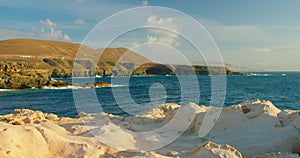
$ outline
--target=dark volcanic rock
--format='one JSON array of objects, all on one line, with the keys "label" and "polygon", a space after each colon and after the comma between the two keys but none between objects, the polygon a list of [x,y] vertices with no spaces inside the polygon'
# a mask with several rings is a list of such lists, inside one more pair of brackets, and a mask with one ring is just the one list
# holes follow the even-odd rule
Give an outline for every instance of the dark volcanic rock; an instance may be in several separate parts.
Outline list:
[{"label": "dark volcanic rock", "polygon": [[52,80],[52,82],[45,86],[50,87],[57,87],[58,88],[71,86],[72,84],[68,82],[65,82],[61,80],[55,81],[56,80]]},{"label": "dark volcanic rock", "polygon": [[111,87],[112,85],[111,84],[106,82],[99,81],[95,83],[87,83],[81,86],[85,88],[89,88],[104,87]]},{"label": "dark volcanic rock", "polygon": [[151,75],[169,75],[173,74],[173,72],[170,68],[165,65],[160,64],[156,64],[145,70],[146,72],[146,74]]}]

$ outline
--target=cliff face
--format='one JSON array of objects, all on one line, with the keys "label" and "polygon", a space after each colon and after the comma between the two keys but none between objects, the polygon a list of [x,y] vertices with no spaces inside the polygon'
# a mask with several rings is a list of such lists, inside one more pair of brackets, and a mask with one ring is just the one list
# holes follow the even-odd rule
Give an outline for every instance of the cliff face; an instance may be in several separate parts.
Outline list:
[{"label": "cliff face", "polygon": [[[90,63],[87,61],[79,61],[76,70],[73,71],[74,75],[78,77],[99,76],[121,76],[144,75],[164,75],[162,76],[169,75],[241,75],[237,72],[233,72],[227,68],[214,66],[214,67],[201,66],[197,65],[183,65],[165,64],[167,65],[156,63],[148,63],[137,66],[133,63],[117,63],[117,64],[109,62],[105,62],[101,61],[96,64]],[[72,77],[72,65],[69,64],[74,62],[73,61],[62,59],[58,62],[57,59],[44,59],[45,62],[49,64],[55,66],[52,72],[51,77],[57,78]]]},{"label": "cliff face", "polygon": [[11,89],[30,88],[34,87],[38,88],[44,85],[45,85],[49,84],[51,80],[50,75],[50,71],[51,67],[47,64],[35,59],[16,59],[7,58],[0,60],[0,88],[5,89]]},{"label": "cliff face", "polygon": [[[97,50],[78,44],[63,42],[26,39],[15,39],[9,40],[0,41],[0,88],[9,88],[14,89],[20,88],[41,87],[53,84],[51,78],[85,77],[102,76],[120,76],[143,75],[211,75],[209,74],[225,75],[224,72],[228,75],[240,74],[232,71],[227,68],[221,67],[211,67],[195,65],[172,65],[174,64],[165,65],[152,62],[146,58],[132,51],[125,48],[109,48]],[[79,48],[81,48],[89,54],[96,56],[97,53],[102,55],[101,56],[97,64],[87,60],[76,60],[75,62],[76,55]],[[74,63],[77,70],[73,71]],[[91,57],[86,57],[87,59]]]}]

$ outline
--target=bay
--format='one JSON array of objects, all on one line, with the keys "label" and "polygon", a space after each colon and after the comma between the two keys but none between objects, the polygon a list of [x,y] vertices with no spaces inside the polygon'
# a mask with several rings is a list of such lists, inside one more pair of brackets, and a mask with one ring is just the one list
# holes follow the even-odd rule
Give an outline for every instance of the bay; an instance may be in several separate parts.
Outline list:
[{"label": "bay", "polygon": [[[32,89],[8,91],[4,90],[0,90],[0,115],[11,113],[12,109],[23,108],[35,110],[40,110],[47,113],[54,113],[60,116],[71,117],[76,117],[81,110],[90,113],[104,112],[122,116],[133,115],[158,104],[173,102],[180,104],[185,104],[189,102],[195,102],[200,105],[210,105],[212,88],[211,80],[211,76],[137,76],[135,77],[114,77],[90,78],[78,78],[73,81],[77,83],[84,83],[92,81],[102,81],[112,83],[113,87],[105,87],[93,89]],[[285,109],[300,110],[300,72],[262,72],[260,73],[246,73],[242,76],[226,76],[226,95],[223,107],[225,107],[251,100],[259,99],[272,101],[278,108]],[[72,82],[72,79],[63,79],[61,80]]]}]

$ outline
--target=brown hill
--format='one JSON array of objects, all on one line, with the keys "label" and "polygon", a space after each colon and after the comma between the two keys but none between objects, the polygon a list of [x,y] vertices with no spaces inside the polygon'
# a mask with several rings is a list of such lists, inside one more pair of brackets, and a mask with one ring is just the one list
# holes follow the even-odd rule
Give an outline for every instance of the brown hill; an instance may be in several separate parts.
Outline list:
[{"label": "brown hill", "polygon": [[[151,62],[146,58],[126,48],[108,48],[96,50],[83,45],[74,43],[44,40],[28,39],[12,39],[0,41],[0,65],[6,73],[15,72],[21,75],[23,71],[35,70],[47,73],[52,77],[72,77],[72,73],[74,65],[74,59],[76,58],[78,50],[83,51],[83,58],[81,58],[75,62],[79,69],[76,68],[76,77],[97,75],[100,76],[109,76],[113,75],[115,76],[138,75],[172,75],[175,73],[181,75],[187,75],[192,74],[186,70],[186,66],[182,65],[164,65]],[[197,75],[208,75],[210,70],[205,66],[195,66],[194,64],[193,69]],[[217,67],[213,70],[219,71],[224,70],[224,67]],[[95,60],[95,56],[101,55],[99,61]],[[229,70],[227,74],[232,74]]]},{"label": "brown hill", "polygon": [[[124,75],[128,74],[128,69],[137,64],[149,63],[148,59],[126,48],[110,48],[95,50],[89,47],[79,44],[67,42],[44,40],[28,39],[20,38],[18,39],[12,39],[0,41],[0,67],[5,65],[10,66],[14,69],[20,71],[37,70],[42,71],[46,70],[52,72],[52,77],[71,77],[74,63],[74,60],[76,57],[79,49],[84,52],[82,58],[78,59],[77,60],[76,64],[79,64],[79,67],[83,69],[92,69],[96,66],[97,71],[97,75],[112,75],[114,70],[117,69],[116,74],[120,75]],[[99,53],[103,53],[97,63],[91,63],[91,61],[97,62],[94,57],[101,54]],[[122,63],[117,65],[116,64],[117,62]],[[17,66],[21,64],[23,66]]]},{"label": "brown hill", "polygon": [[118,63],[116,62],[123,63],[129,63],[140,64],[149,63],[150,61],[150,60],[126,48],[104,48],[106,49],[101,49],[97,50],[97,52],[102,53],[101,56],[100,61],[110,63]]},{"label": "brown hill", "polygon": [[6,40],[0,41],[0,55],[5,56],[19,56],[23,57],[27,56],[27,57],[31,56],[32,57],[43,58],[47,57],[48,58],[74,58],[80,45],[81,44],[77,44],[66,42],[52,41],[46,40],[24,39],[9,39],[11,40]]},{"label": "brown hill", "polygon": [[87,58],[93,56],[97,53],[104,51],[99,61],[105,62],[116,63],[120,58],[120,62],[125,63],[144,63],[149,61],[148,59],[126,48],[109,48],[97,50],[97,51],[89,47],[80,44],[67,42],[44,40],[28,39],[20,38],[18,39],[12,39],[0,41],[0,56],[18,57],[25,58],[37,58],[41,59],[46,58],[71,59],[75,59],[76,56],[79,49],[79,47],[81,51],[84,51]]}]

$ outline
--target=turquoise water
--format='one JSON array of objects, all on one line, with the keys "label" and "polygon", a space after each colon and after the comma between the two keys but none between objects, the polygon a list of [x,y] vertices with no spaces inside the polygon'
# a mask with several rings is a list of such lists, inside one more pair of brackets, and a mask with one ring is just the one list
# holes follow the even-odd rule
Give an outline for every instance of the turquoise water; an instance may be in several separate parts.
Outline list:
[{"label": "turquoise water", "polygon": [[[197,76],[197,83],[190,76],[180,77],[184,79],[182,81],[175,76],[148,76],[146,77],[111,77],[96,78],[97,81],[113,82],[114,87],[108,87],[92,89],[79,89],[73,90],[76,92],[77,104],[80,111],[91,112],[98,112],[102,111],[122,116],[137,113],[156,104],[167,102],[173,102],[181,104],[198,101],[198,104],[205,105],[209,105],[211,100],[211,76]],[[224,106],[228,106],[250,100],[260,99],[272,101],[279,109],[295,109],[300,110],[300,73],[290,72],[278,73],[249,73],[243,76],[227,76],[226,95]],[[72,89],[29,89],[27,90],[5,91],[0,90],[0,114],[6,114],[17,108],[26,108],[36,110],[41,110],[48,113],[54,113],[63,116],[75,117],[78,113],[74,102],[74,98]],[[75,80],[83,83],[91,80],[83,78]],[[96,97],[89,93],[95,91]],[[199,88],[200,95],[196,94]],[[64,80],[71,81],[69,78]],[[183,87],[180,85],[189,85]]]}]

